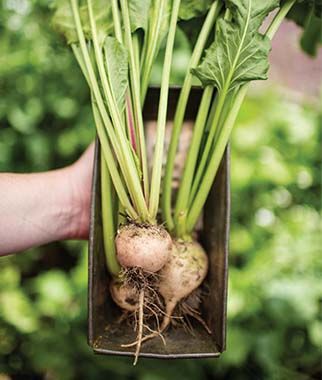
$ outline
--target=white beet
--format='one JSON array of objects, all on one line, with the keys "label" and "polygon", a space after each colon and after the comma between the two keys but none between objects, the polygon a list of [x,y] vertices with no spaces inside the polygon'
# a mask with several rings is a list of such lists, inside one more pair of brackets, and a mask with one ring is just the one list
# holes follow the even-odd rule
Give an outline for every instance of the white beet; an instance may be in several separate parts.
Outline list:
[{"label": "white beet", "polygon": [[127,268],[137,267],[143,269],[144,271],[153,273],[158,271],[165,265],[169,258],[172,248],[172,240],[168,232],[163,227],[157,226],[143,226],[132,224],[121,227],[115,239],[117,258],[122,267]]},{"label": "white beet", "polygon": [[[174,241],[172,251],[168,261],[159,273],[160,278],[158,288],[159,292],[165,300],[165,315],[159,330],[148,335],[140,339],[140,344],[159,335],[166,330],[170,323],[173,312],[178,303],[183,299],[189,296],[193,291],[199,287],[205,278],[208,270],[208,258],[204,250],[198,242],[182,242]],[[122,347],[131,347],[137,345],[138,341],[128,344]]]},{"label": "white beet", "polygon": [[205,278],[208,270],[208,259],[206,253],[199,243],[195,242],[174,242],[172,251],[169,259],[167,263],[160,272],[159,292],[164,299],[166,308],[165,312],[166,316],[162,323],[161,329],[162,331],[168,326],[172,314],[178,302],[190,295],[194,290],[198,288]]},{"label": "white beet", "polygon": [[113,281],[110,286],[110,292],[113,299],[116,304],[121,308],[126,311],[133,312],[137,310],[139,306],[139,292],[136,288],[124,283],[121,283],[117,281]]}]

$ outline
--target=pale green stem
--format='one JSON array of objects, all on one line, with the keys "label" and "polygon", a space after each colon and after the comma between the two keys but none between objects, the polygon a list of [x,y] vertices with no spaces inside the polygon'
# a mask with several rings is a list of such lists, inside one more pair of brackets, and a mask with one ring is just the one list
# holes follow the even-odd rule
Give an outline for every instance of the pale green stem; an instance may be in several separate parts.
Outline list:
[{"label": "pale green stem", "polygon": [[116,227],[114,224],[115,216],[115,210],[117,213],[117,204],[115,204],[115,199],[113,196],[114,191],[112,182],[105,161],[102,151],[100,155],[101,173],[101,201],[102,207],[101,211],[102,216],[103,236],[104,249],[105,253],[107,267],[109,271],[113,276],[117,276],[120,271],[120,266],[117,260],[116,255],[115,243]]},{"label": "pale green stem", "polygon": [[156,20],[152,17],[149,23],[148,30],[143,49],[143,58],[141,64],[142,79],[141,82],[141,105],[143,106],[145,99],[150,80],[151,72],[154,60],[157,54],[158,50],[159,40],[162,23],[164,16],[166,10],[167,0],[159,0]]},{"label": "pale green stem", "polygon": [[295,0],[287,0],[280,9],[275,16],[273,20],[269,26],[265,34],[268,38],[272,39],[283,21],[287,14],[295,3],[297,1]]},{"label": "pale green stem", "polygon": [[[218,97],[216,109],[212,125],[209,132],[204,150],[203,150],[200,163],[198,164],[198,168],[194,179],[192,188],[191,193],[192,205],[194,202],[194,193],[195,195],[198,189],[199,192],[199,187],[208,164],[208,161],[212,146],[213,146],[216,133],[220,133],[221,129],[220,122],[224,121],[223,120],[223,115],[226,103],[227,103],[227,97],[229,93],[231,84],[235,70],[242,48],[243,44],[241,43],[237,51],[234,61],[224,82],[222,89],[218,90]],[[228,7],[225,13],[225,20],[231,21],[231,13]],[[243,33],[242,40],[246,39],[246,34],[247,30],[245,29]]]},{"label": "pale green stem", "polygon": [[80,65],[84,72],[84,75],[88,82],[94,98],[95,98],[94,116],[95,118],[95,112],[98,120],[96,123],[97,132],[100,139],[105,156],[107,161],[111,167],[109,169],[113,179],[115,187],[124,206],[129,213],[129,216],[134,219],[138,219],[138,216],[136,212],[133,208],[128,198],[114,161],[115,159],[109,144],[105,128],[107,129],[112,144],[115,149],[116,154],[118,153],[119,147],[109,118],[105,108],[104,104],[98,85],[88,52],[83,32],[82,31],[76,1],[72,0],[71,3],[80,44],[80,51],[74,47],[73,50],[78,52],[75,58],[81,59],[82,64]]},{"label": "pale green stem", "polygon": [[176,204],[174,218],[176,229],[176,236],[184,238],[183,237],[185,230],[185,224],[187,215],[190,191],[196,165],[201,142],[205,127],[214,89],[213,87],[209,86],[204,91],[193,130],[193,134],[185,165],[183,174],[180,183]]},{"label": "pale green stem", "polygon": [[[136,83],[140,83],[140,75],[141,77],[140,70],[140,47],[138,35],[136,32],[133,35],[133,40],[132,38],[133,44],[133,49],[135,61],[136,77]],[[137,151],[140,151],[140,141],[139,128],[135,128],[135,139],[137,143]],[[130,112],[134,115],[133,109],[133,105],[132,97],[130,103],[131,107]],[[148,186],[145,190],[145,194],[149,191]],[[147,198],[148,200],[147,195],[146,195],[146,200]],[[131,97],[131,94],[129,93],[130,97]]]},{"label": "pale green stem", "polygon": [[[118,0],[113,0],[111,1],[112,7],[113,20],[114,26],[115,36],[118,41],[122,44],[123,42],[122,27],[120,17],[120,13],[118,5]],[[126,131],[128,134],[129,141],[130,139],[131,131],[129,130],[129,126],[128,113],[131,112],[132,114],[132,108],[131,99],[130,101],[126,103],[125,122],[127,126]],[[129,89],[128,89],[126,93],[126,97],[131,98],[131,95]]]},{"label": "pale green stem", "polygon": [[[106,157],[111,157],[108,161],[110,169],[113,173],[112,179],[115,187],[117,188],[117,192],[123,208],[124,212],[127,210],[129,216],[133,219],[137,219],[138,217],[136,213],[131,204],[126,192],[118,170],[116,166],[114,157],[110,148],[102,120],[96,105],[92,99],[92,105],[95,121],[96,126],[100,138],[101,148],[101,152],[103,152]],[[92,88],[84,62],[81,53],[76,45],[72,44],[71,46],[77,61],[88,84],[92,91]]]},{"label": "pale green stem", "polygon": [[108,139],[106,135],[105,129],[98,109],[96,103],[92,99],[92,105],[94,118],[97,131],[101,145],[101,148],[104,155],[107,166],[120,202],[124,208],[127,214],[131,219],[135,220],[139,220],[139,217],[132,205],[129,199],[123,182],[120,176],[118,167],[117,167],[114,156],[110,147]]},{"label": "pale green stem", "polygon": [[172,179],[177,148],[178,145],[186,108],[192,84],[192,76],[190,69],[196,67],[199,62],[209,35],[213,28],[213,26],[222,6],[221,2],[215,0],[208,13],[201,30],[188,66],[189,69],[187,73],[181,90],[174,119],[172,133],[170,141],[170,144],[167,155],[167,159],[163,183],[162,208],[163,218],[166,223],[166,225],[169,230],[173,230],[174,226],[174,221],[173,221],[171,204],[172,184]]},{"label": "pale green stem", "polygon": [[147,200],[149,197],[149,181],[146,148],[144,129],[143,119],[140,98],[140,80],[138,80],[137,75],[140,69],[137,67],[137,63],[135,57],[131,32],[130,18],[127,0],[120,0],[123,19],[125,34],[125,40],[129,55],[130,87],[131,85],[133,111],[135,123],[135,128],[137,128],[137,134],[139,138],[137,142],[139,155],[141,164],[142,173],[142,177],[145,199]]},{"label": "pale green stem", "polygon": [[84,76],[86,80],[89,87],[91,88],[91,85],[87,70],[84,62],[82,54],[79,49],[79,48],[75,43],[71,44],[71,47],[77,61],[77,62],[81,69],[82,73]]},{"label": "pale green stem", "polygon": [[127,223],[126,212],[122,204],[119,204],[119,208],[118,212],[117,221],[118,226],[119,226],[123,225]]},{"label": "pale green stem", "polygon": [[[210,159],[203,179],[188,215],[186,233],[191,234],[197,222],[202,210],[214,180],[233,127],[240,108],[249,87],[249,83],[245,84],[246,85],[241,86],[237,93],[234,103],[228,114],[225,122],[218,135],[217,141]],[[284,4],[274,18],[267,30],[266,34],[268,38],[272,39],[285,17],[295,2],[295,0],[291,0],[284,3]]]},{"label": "pale green stem", "polygon": [[135,60],[136,63],[135,66],[137,70],[136,77],[137,75],[137,80],[139,83],[140,79],[140,46],[139,37],[137,32],[136,31],[133,35],[133,48]]},{"label": "pale green stem", "polygon": [[201,158],[196,172],[194,176],[189,198],[190,200],[189,204],[192,204],[194,198],[196,194],[199,190],[200,182],[202,181],[202,177],[207,166],[208,165],[209,155],[223,124],[228,111],[231,104],[231,99],[226,95],[223,103],[221,103],[223,97],[219,95],[216,99],[215,103],[214,114],[210,120],[211,124],[207,138],[205,144],[202,148]]},{"label": "pale green stem", "polygon": [[122,167],[122,163],[119,164],[124,171],[124,177],[131,197],[140,215],[144,218],[148,219],[147,208],[141,187],[140,181],[137,170],[130,147],[128,143],[124,128],[123,127],[122,120],[115,97],[110,87],[104,65],[103,55],[102,54],[98,39],[96,24],[93,12],[92,4],[92,0],[87,0],[92,36],[97,66],[102,83],[103,90],[107,101],[108,107],[115,129],[116,134],[122,151],[121,153],[123,158],[124,166],[124,170]]},{"label": "pale green stem", "polygon": [[215,134],[219,126],[218,125],[221,118],[222,113],[225,103],[227,92],[226,88],[225,90],[218,94],[218,98],[217,105],[215,113],[209,133],[207,137],[207,141],[202,153],[201,159],[198,165],[197,171],[194,176],[192,188],[190,192],[192,198],[199,188],[199,187],[202,176],[206,167],[209,156],[214,139]]},{"label": "pale green stem", "polygon": [[156,140],[153,161],[149,209],[151,216],[156,218],[158,210],[160,195],[160,190],[162,171],[164,141],[166,122],[168,98],[170,75],[173,50],[176,29],[180,4],[180,0],[174,0],[173,3],[170,22],[169,31],[168,35],[163,68],[159,103],[157,125]]},{"label": "pale green stem", "polygon": [[217,106],[218,98],[217,94],[216,94],[209,113],[206,124],[203,137],[202,138],[198,160],[199,163],[200,157],[200,153],[204,150],[209,132],[213,121]]},{"label": "pale green stem", "polygon": [[221,161],[233,127],[240,108],[246,94],[248,88],[248,84],[241,86],[233,105],[221,130],[214,151],[211,156],[197,195],[189,212],[187,219],[186,231],[189,235],[193,230],[202,210],[212,185]]},{"label": "pale green stem", "polygon": [[121,44],[123,39],[122,36],[122,30],[120,18],[118,3],[118,0],[111,0],[112,9],[113,19],[114,28],[116,40],[117,39]]}]

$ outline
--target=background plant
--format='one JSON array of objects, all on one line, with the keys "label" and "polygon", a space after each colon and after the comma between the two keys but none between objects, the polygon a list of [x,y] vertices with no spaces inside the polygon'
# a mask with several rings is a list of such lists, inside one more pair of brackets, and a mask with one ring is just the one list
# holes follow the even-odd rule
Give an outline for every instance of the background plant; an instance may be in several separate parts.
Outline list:
[{"label": "background plant", "polygon": [[[320,378],[321,316],[322,294],[320,284],[322,268],[319,252],[320,159],[319,152],[322,125],[321,104],[300,103],[274,91],[250,96],[242,108],[233,137],[232,166],[232,190],[233,194],[229,302],[228,350],[218,362],[213,360],[165,362],[142,360],[134,372],[131,360],[94,356],[86,343],[87,244],[76,242],[55,243],[20,255],[0,259],[0,372],[16,379],[99,379],[110,376],[119,379],[169,379],[175,371],[177,379],[290,379],[316,379]],[[2,171],[34,171],[63,166],[73,161],[94,137],[94,127],[85,84],[75,63],[62,42],[51,31],[46,1],[1,0],[0,5],[0,167]],[[189,47],[185,35],[180,35],[177,39],[176,65],[186,60]],[[177,69],[171,81],[180,81],[180,73]],[[157,82],[159,73],[156,67],[153,74]]]}]

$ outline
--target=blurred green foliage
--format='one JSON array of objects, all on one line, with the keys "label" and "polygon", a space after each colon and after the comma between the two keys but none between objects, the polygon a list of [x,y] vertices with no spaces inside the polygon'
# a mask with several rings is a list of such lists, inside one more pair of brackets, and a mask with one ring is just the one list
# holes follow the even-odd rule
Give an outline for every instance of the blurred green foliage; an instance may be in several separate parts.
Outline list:
[{"label": "blurred green foliage", "polygon": [[[131,359],[95,356],[86,344],[87,314],[87,245],[80,242],[59,242],[18,255],[1,259],[0,274],[0,379],[100,379],[105,378],[155,380],[172,379],[291,379],[299,380],[319,378],[322,340],[322,290],[321,286],[322,262],[319,253],[321,242],[319,234],[320,176],[319,172],[322,114],[318,105],[300,103],[274,91],[250,96],[243,107],[232,140],[232,220],[228,320],[228,349],[219,360],[195,360],[168,362],[141,359],[137,367],[133,369]],[[0,0],[0,171],[38,171],[65,165],[73,161],[94,137],[94,130],[85,83],[72,57],[61,40],[51,30],[46,0]],[[184,42],[181,56],[178,51],[176,59],[179,68],[187,58],[188,51]]]}]

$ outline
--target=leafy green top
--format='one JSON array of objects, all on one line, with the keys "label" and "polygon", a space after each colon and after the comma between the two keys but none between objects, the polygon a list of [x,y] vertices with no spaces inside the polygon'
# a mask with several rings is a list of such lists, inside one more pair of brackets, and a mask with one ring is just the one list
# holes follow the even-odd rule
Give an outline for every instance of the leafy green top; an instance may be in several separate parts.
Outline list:
[{"label": "leafy green top", "polygon": [[146,31],[147,29],[149,17],[149,11],[151,4],[151,0],[130,0],[128,1],[130,14],[131,28],[132,32],[133,32],[140,28]]},{"label": "leafy green top", "polygon": [[210,7],[214,1],[212,0],[181,0],[180,8],[179,13],[179,18],[183,20],[186,20],[194,18],[202,15],[205,14]]},{"label": "leafy green top", "polygon": [[[54,14],[52,20],[53,25],[58,32],[64,35],[68,44],[76,43],[78,40],[71,6],[69,1],[63,0],[56,0],[54,4],[55,13]],[[113,31],[113,22],[111,5],[104,0],[93,0],[93,11],[96,23],[99,40],[101,44],[106,36],[111,34]],[[86,39],[92,39],[89,17],[88,14],[88,8],[85,1],[81,0],[79,10],[83,29]]]},{"label": "leafy green top", "polygon": [[108,36],[105,40],[104,45],[104,51],[106,70],[112,90],[115,96],[117,104],[121,111],[122,111],[125,105],[125,96],[128,86],[128,52],[124,46],[113,37]]},{"label": "leafy green top", "polygon": [[266,79],[268,68],[268,54],[270,50],[270,43],[269,39],[258,32],[258,30],[264,19],[269,13],[278,6],[278,0],[227,0],[226,3],[230,13],[230,17],[223,18],[217,21],[215,40],[207,51],[202,62],[196,69],[192,69],[192,73],[200,79],[203,85],[215,85],[219,91],[223,90],[228,91],[245,82],[257,79]]}]

